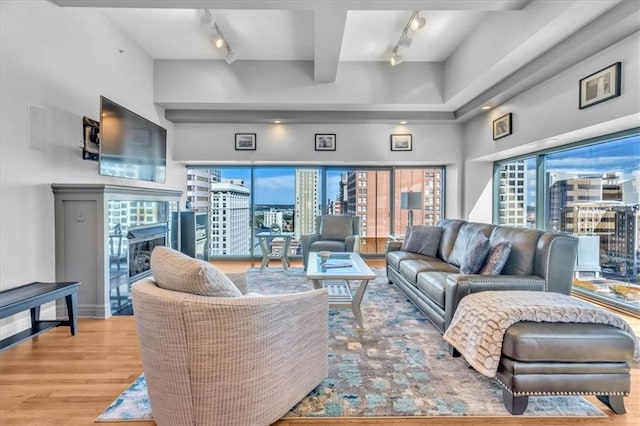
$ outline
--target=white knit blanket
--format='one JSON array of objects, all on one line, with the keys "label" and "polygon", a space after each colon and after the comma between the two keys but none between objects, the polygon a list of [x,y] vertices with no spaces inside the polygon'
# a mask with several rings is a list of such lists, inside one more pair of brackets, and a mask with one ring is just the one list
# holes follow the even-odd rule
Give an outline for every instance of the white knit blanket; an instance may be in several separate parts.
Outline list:
[{"label": "white knit blanket", "polygon": [[621,317],[589,303],[562,294],[532,291],[486,291],[468,295],[461,300],[451,324],[443,336],[445,340],[461,353],[472,367],[487,377],[495,377],[501,355],[504,333],[513,324],[520,321],[543,322],[567,322],[608,324],[619,328],[630,334],[635,339],[635,358],[639,357],[640,351],[637,338],[628,323]]}]

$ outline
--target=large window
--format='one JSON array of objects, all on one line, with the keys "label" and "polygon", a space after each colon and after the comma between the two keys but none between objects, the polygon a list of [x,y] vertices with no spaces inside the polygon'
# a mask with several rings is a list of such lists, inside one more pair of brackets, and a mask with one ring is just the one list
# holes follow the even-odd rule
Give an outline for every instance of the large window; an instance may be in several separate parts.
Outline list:
[{"label": "large window", "polygon": [[390,232],[390,179],[391,173],[389,169],[332,169],[327,169],[327,193],[326,214],[346,214],[360,217],[361,253],[383,253],[385,243]]},{"label": "large window", "polygon": [[[395,168],[394,173],[394,212],[395,220],[393,230],[395,234],[403,234],[408,224],[434,226],[444,215],[443,195],[444,191],[444,170],[440,168]],[[410,198],[407,193],[419,193],[421,202],[417,205],[410,203],[403,205],[402,200],[404,192],[406,201]]]},{"label": "large window", "polygon": [[[423,197],[420,208],[414,210],[414,224],[434,224],[443,216],[444,202],[444,168],[438,167],[425,168],[291,167],[212,167],[189,167],[187,171],[189,208],[208,212],[210,219],[209,257],[257,257],[262,255],[255,234],[271,229],[276,224],[282,231],[294,233],[289,250],[289,257],[301,256],[300,236],[314,232],[316,217],[321,214],[346,214],[360,217],[361,252],[366,255],[384,253],[384,246],[390,233],[404,233],[407,223],[407,212],[399,207],[400,192],[413,191],[422,193]],[[273,251],[281,250],[278,238],[268,241]],[[210,191],[203,190],[209,184]]]},{"label": "large window", "polygon": [[[586,297],[592,298],[636,314],[640,314],[640,266],[638,260],[640,248],[639,204],[640,200],[640,135],[636,133],[619,135],[602,140],[565,149],[540,153],[533,157],[506,161],[496,164],[497,178],[499,182],[495,198],[498,223],[519,226],[536,226],[547,230],[568,232],[577,236],[579,240],[577,261],[575,270],[574,291]],[[544,182],[544,188],[536,188],[536,182]],[[536,169],[544,175],[536,177]],[[536,211],[544,217],[536,217]]]}]

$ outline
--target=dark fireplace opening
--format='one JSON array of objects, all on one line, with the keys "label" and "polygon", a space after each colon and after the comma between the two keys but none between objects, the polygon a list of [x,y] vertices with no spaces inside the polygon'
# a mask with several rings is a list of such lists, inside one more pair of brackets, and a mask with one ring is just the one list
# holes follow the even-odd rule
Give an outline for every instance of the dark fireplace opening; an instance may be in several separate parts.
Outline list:
[{"label": "dark fireplace opening", "polygon": [[151,253],[156,246],[166,246],[168,226],[164,225],[155,225],[129,229],[128,233],[129,245],[129,282],[132,283],[151,274],[150,267],[150,259]]}]

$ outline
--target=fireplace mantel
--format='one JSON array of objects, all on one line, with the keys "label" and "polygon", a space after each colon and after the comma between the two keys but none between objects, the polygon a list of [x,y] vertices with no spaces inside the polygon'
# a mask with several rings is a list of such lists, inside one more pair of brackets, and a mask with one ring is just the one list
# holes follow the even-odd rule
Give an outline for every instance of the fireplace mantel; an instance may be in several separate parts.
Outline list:
[{"label": "fireplace mantel", "polygon": [[55,202],[55,223],[56,281],[81,281],[78,297],[78,317],[107,318],[111,316],[109,269],[109,226],[108,207],[110,201],[147,201],[172,203],[178,208],[183,191],[118,185],[100,184],[55,183],[51,185]]},{"label": "fireplace mantel", "polygon": [[53,193],[82,194],[90,193],[99,194],[104,194],[107,196],[116,196],[119,200],[123,197],[127,197],[126,199],[160,201],[174,201],[180,199],[183,191],[153,188],[135,187],[120,185],[96,184],[53,183],[52,187]]}]

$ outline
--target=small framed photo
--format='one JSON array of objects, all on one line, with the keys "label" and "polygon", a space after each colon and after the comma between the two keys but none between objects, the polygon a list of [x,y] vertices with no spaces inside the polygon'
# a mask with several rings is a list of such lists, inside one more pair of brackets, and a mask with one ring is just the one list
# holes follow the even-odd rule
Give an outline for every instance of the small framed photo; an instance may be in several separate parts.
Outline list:
[{"label": "small framed photo", "polygon": [[392,134],[390,138],[390,147],[391,151],[412,151],[412,134]]},{"label": "small framed photo", "polygon": [[579,108],[583,109],[594,105],[615,97],[620,96],[621,92],[621,62],[617,62],[580,80],[579,83]]},{"label": "small framed photo", "polygon": [[235,150],[256,150],[256,133],[235,133]]},{"label": "small framed photo", "polygon": [[336,134],[315,134],[315,151],[336,151]]},{"label": "small framed photo", "polygon": [[512,134],[512,114],[508,113],[500,117],[493,121],[493,140],[497,140],[508,135]]}]

